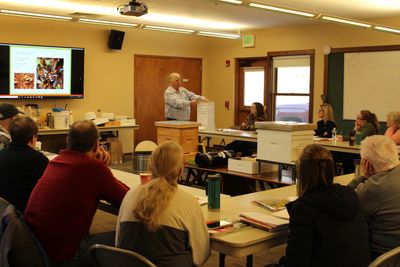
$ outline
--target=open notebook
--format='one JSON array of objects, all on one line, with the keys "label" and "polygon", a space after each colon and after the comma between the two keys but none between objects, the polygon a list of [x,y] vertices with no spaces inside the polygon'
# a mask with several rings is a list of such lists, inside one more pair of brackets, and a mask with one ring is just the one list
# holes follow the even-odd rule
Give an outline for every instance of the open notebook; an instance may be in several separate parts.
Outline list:
[{"label": "open notebook", "polygon": [[252,203],[264,208],[270,211],[277,211],[285,209],[285,205],[291,201],[293,201],[298,198],[296,197],[290,197],[286,198],[272,198],[268,199],[256,200],[252,201]]}]

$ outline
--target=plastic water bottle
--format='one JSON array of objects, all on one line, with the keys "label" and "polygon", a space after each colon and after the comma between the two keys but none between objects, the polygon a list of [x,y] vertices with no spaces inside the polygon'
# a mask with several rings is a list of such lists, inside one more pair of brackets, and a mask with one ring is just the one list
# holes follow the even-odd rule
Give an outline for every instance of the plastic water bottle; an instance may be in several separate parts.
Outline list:
[{"label": "plastic water bottle", "polygon": [[336,128],[333,128],[332,133],[332,141],[335,142],[337,141],[337,132]]}]

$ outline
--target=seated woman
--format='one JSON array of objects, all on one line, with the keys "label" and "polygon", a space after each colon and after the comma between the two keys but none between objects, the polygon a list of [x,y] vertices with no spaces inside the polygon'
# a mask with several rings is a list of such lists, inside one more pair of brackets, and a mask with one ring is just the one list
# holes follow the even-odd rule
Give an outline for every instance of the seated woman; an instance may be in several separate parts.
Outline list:
[{"label": "seated woman", "polygon": [[283,259],[285,266],[368,266],[370,259],[368,226],[364,212],[357,195],[351,188],[337,184],[333,184],[334,172],[334,163],[330,152],[321,146],[314,144],[305,147],[297,162],[298,176],[298,191],[299,199],[286,205],[290,216],[290,229],[286,251],[286,255]]},{"label": "seated woman", "polygon": [[385,133],[385,135],[391,138],[397,144],[395,145],[400,145],[400,112],[390,112],[387,116],[387,127],[388,127]]},{"label": "seated woman", "polygon": [[[267,121],[266,115],[264,112],[264,108],[262,104],[258,102],[254,102],[251,107],[250,113],[240,126],[240,130],[244,130],[255,131],[255,121]],[[251,156],[257,149],[257,143],[253,142],[241,141],[233,141],[225,146],[225,150],[232,150],[236,153],[240,152],[241,156]]]},{"label": "seated woman", "polygon": [[197,199],[192,195],[178,188],[177,181],[183,171],[183,152],[181,147],[174,142],[164,142],[152,152],[150,167],[153,179],[148,183],[128,192],[121,205],[118,218],[116,236],[116,246],[125,249],[137,252],[150,260],[158,266],[198,266],[203,264],[208,258],[210,254],[210,245],[207,227]]},{"label": "seated woman", "polygon": [[356,119],[355,124],[354,130],[361,133],[362,135],[362,139],[364,139],[369,136],[377,134],[379,134],[379,123],[377,118],[375,114],[370,112],[369,110],[361,110]]},{"label": "seated woman", "polygon": [[265,121],[267,120],[266,115],[264,111],[264,107],[261,103],[257,102],[253,102],[250,111],[250,113],[240,126],[241,131],[242,130],[246,130],[253,131],[255,130],[255,122],[258,121]]},{"label": "seated woman", "polygon": [[330,104],[324,103],[326,104],[321,105],[318,113],[318,117],[321,119],[317,122],[317,128],[315,131],[315,135],[321,137],[331,138],[332,136],[332,131],[335,127],[336,129],[336,124],[334,118],[332,106]]}]

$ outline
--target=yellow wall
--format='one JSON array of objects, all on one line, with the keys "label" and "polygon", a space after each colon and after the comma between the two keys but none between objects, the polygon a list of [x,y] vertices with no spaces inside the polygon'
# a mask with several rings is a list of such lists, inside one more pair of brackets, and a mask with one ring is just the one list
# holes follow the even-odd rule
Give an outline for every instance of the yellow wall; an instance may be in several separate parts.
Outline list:
[{"label": "yellow wall", "polygon": [[[360,29],[355,27],[324,23],[317,24],[319,25],[314,25],[291,27],[268,29],[250,32],[256,35],[256,48],[242,48],[240,41],[231,42],[217,39],[213,39],[208,45],[207,56],[208,59],[204,65],[204,75],[206,79],[203,90],[205,89],[209,98],[216,101],[216,125],[219,127],[228,127],[232,125],[234,121],[234,112],[233,108],[234,98],[234,64],[227,68],[225,66],[225,60],[229,59],[234,63],[235,58],[266,56],[268,52],[311,49],[315,49],[315,69],[314,92],[314,110],[316,111],[321,103],[320,95],[323,91],[324,57],[322,50],[324,46],[328,45],[332,47],[352,47],[400,44],[400,35],[385,33],[367,29]],[[380,23],[385,25],[400,26],[399,18],[389,18],[375,21],[375,23]],[[224,107],[224,100],[229,100],[231,104],[231,108],[228,112]],[[314,111],[314,120],[315,122],[317,115]]]},{"label": "yellow wall", "polygon": [[[108,34],[110,27],[74,23],[0,16],[0,42],[79,47],[85,47],[85,100],[57,100],[15,101],[16,106],[28,103],[38,103],[46,113],[53,106],[64,107],[65,103],[73,110],[75,119],[81,119],[86,111],[112,112],[117,115],[126,115],[133,116],[133,55],[138,54],[192,57],[203,58],[203,94],[216,102],[216,127],[226,127],[233,124],[234,107],[234,58],[266,56],[267,52],[272,51],[315,49],[314,111],[321,102],[320,96],[323,89],[323,57],[322,48],[327,45],[334,47],[348,47],[399,44],[400,36],[394,34],[384,33],[347,26],[323,23],[316,25],[290,27],[261,30],[250,32],[256,34],[256,48],[241,48],[241,40],[229,40],[196,36],[123,28],[119,29],[126,32],[122,51],[112,51],[107,48]],[[124,143],[124,152],[132,151],[133,134],[129,131],[122,131],[122,139]],[[387,18],[375,22],[393,26],[400,26],[399,18]],[[229,111],[224,108],[224,100],[229,100],[232,105]],[[224,67],[227,59],[231,59],[231,68]]]},{"label": "yellow wall", "polygon": [[[204,58],[207,38],[201,38],[194,36],[183,35],[126,28],[114,28],[126,32],[122,50],[110,50],[107,46],[108,34],[111,27],[68,22],[61,22],[49,20],[30,19],[5,16],[0,16],[0,42],[5,43],[35,44],[42,45],[79,47],[85,47],[85,100],[26,100],[13,101],[17,105],[22,105],[28,103],[38,103],[42,109],[43,115],[53,107],[64,107],[66,103],[72,111],[75,120],[82,119],[85,112],[101,110],[98,115],[102,112],[112,112],[116,115],[124,115],[133,116],[133,62],[134,54],[160,55]],[[120,132],[124,147],[124,152],[133,151],[133,134],[131,130],[124,130]]]}]

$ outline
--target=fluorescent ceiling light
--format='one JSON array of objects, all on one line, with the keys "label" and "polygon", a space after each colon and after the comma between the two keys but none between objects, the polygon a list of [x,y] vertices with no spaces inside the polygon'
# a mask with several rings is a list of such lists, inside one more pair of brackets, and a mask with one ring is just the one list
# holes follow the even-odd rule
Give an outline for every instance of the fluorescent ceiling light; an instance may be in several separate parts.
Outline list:
[{"label": "fluorescent ceiling light", "polygon": [[168,32],[180,33],[187,34],[193,34],[194,32],[194,30],[186,29],[177,28],[167,27],[159,26],[145,25],[144,28],[145,29],[161,31]]},{"label": "fluorescent ceiling light", "polygon": [[232,34],[222,33],[212,32],[204,31],[201,31],[197,32],[197,35],[206,36],[215,37],[231,39],[236,39],[240,38],[240,35],[238,34]]},{"label": "fluorescent ceiling light", "polygon": [[0,13],[11,15],[20,16],[38,18],[54,19],[61,20],[72,20],[72,17],[62,16],[46,14],[36,13],[24,12],[20,11],[6,10],[0,10]]},{"label": "fluorescent ceiling light", "polygon": [[315,17],[315,14],[313,13],[306,12],[295,10],[284,8],[267,5],[264,4],[250,3],[249,6],[258,8],[265,9],[273,11],[281,12],[290,14],[303,16],[311,18]]},{"label": "fluorescent ceiling light", "polygon": [[242,4],[242,1],[238,0],[220,0],[218,1],[225,2],[235,4],[240,4],[238,5]]},{"label": "fluorescent ceiling light", "polygon": [[321,18],[321,19],[331,21],[345,24],[349,24],[355,26],[363,27],[365,28],[369,28],[372,26],[369,24],[355,21],[339,18],[328,16],[323,15]]},{"label": "fluorescent ceiling light", "polygon": [[202,28],[208,28],[212,30],[236,30],[244,27],[244,25],[232,23],[221,21],[212,20],[198,19],[192,17],[188,17],[168,15],[151,13],[149,13],[139,18],[142,20],[146,21],[145,25],[146,24],[157,24],[164,25],[173,23],[173,24],[191,28],[198,28],[200,24]]},{"label": "fluorescent ceiling light", "polygon": [[78,22],[85,23],[93,24],[108,25],[114,25],[126,27],[134,27],[138,26],[138,24],[130,23],[119,22],[113,21],[98,20],[92,19],[88,19],[80,18],[79,17]]},{"label": "fluorescent ceiling light", "polygon": [[83,4],[75,3],[78,1],[54,0],[0,0],[1,3],[8,3],[21,6],[21,9],[25,10],[28,7],[39,7],[48,9],[49,7],[53,10],[58,10],[62,12],[67,12],[71,13],[76,12],[88,13],[105,15],[109,15],[118,16],[120,15],[116,8],[109,7],[99,4]]},{"label": "fluorescent ceiling light", "polygon": [[379,26],[374,26],[374,29],[378,30],[383,31],[394,33],[396,33],[400,34],[400,29],[396,29],[387,27]]},{"label": "fluorescent ceiling light", "polygon": [[[19,5],[21,10],[23,10],[27,7],[37,7],[55,10],[65,13],[65,12],[72,13],[76,12],[87,13],[106,16],[114,16],[119,17],[121,16],[116,7],[107,7],[106,4],[81,4],[76,2],[101,2],[97,1],[76,1],[56,0],[0,0],[0,3],[9,3],[13,5]],[[232,23],[219,20],[212,20],[198,19],[191,17],[175,16],[151,12],[151,13],[140,17],[141,23],[149,24],[168,25],[174,26],[170,23],[173,23],[179,27],[197,28],[200,24],[204,28],[208,28],[211,30],[219,30],[224,31],[235,30],[249,26],[250,25],[236,23]]]}]

